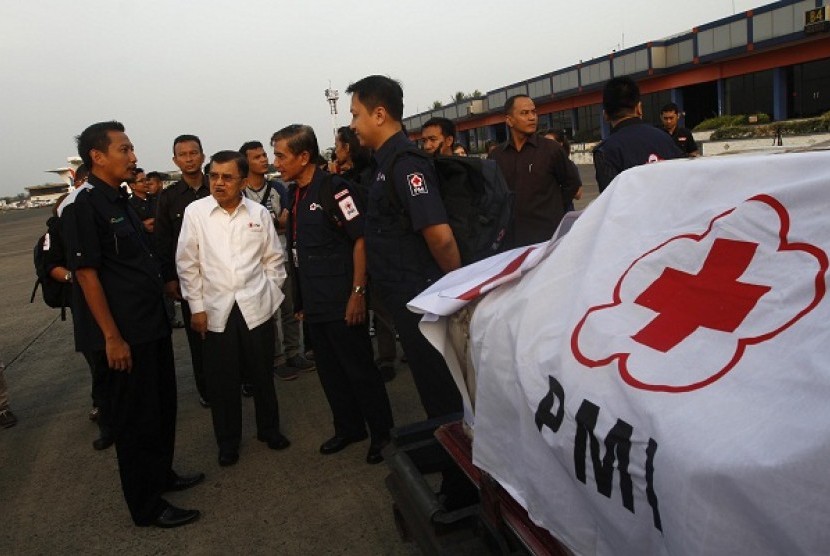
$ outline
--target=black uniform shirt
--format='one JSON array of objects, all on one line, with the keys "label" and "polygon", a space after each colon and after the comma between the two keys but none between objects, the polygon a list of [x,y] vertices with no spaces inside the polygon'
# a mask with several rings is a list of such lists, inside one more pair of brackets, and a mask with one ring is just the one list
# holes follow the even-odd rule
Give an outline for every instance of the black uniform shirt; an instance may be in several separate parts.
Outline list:
[{"label": "black uniform shirt", "polygon": [[662,131],[648,124],[638,117],[632,117],[620,121],[616,126],[612,128],[610,136],[599,144],[595,149],[593,155],[597,181],[600,193],[604,190],[616,176],[625,170],[637,166],[662,160],[680,158],[684,155],[664,130]]},{"label": "black uniform shirt", "polygon": [[302,310],[307,322],[324,322],[344,319],[347,303],[352,292],[354,267],[353,260],[354,242],[363,236],[364,229],[363,208],[354,184],[337,176],[329,176],[317,168],[310,183],[302,189],[293,184],[290,191],[292,201],[288,225],[288,239],[297,258],[291,257],[298,275],[299,294],[294,310]]},{"label": "black uniform shirt", "polygon": [[699,150],[698,146],[690,130],[689,129],[677,126],[672,134],[670,134],[675,143],[684,153],[687,156],[694,152]]},{"label": "black uniform shirt", "polygon": [[[121,335],[128,344],[135,345],[163,338],[171,333],[162,298],[163,285],[157,259],[154,255],[141,221],[128,202],[127,194],[119,188],[113,188],[91,174],[88,180],[93,187],[80,192],[73,203],[63,212],[62,219],[68,266],[73,271],[83,268],[96,268],[111,313]],[[82,291],[76,282],[73,288],[73,309],[76,349],[80,351],[106,349],[103,335],[88,307]]]},{"label": "black uniform shirt", "polygon": [[179,180],[160,194],[154,227],[153,239],[162,267],[162,273],[165,283],[177,279],[175,256],[178,239],[181,230],[185,208],[192,202],[205,197],[210,194],[207,176],[203,176],[202,185],[194,191],[184,180]]},{"label": "black uniform shirt", "polygon": [[[440,194],[438,178],[429,160],[420,157],[403,155],[396,158],[397,154],[415,146],[401,131],[388,139],[375,153],[373,159],[376,170],[369,182],[365,237],[367,253],[367,263],[371,280],[393,290],[417,293],[443,274],[433,258],[420,231],[429,226],[448,223],[446,211]],[[397,191],[398,203],[391,199],[393,183]],[[397,207],[402,206],[407,215],[401,215]],[[393,172],[389,169],[395,159]]]},{"label": "black uniform shirt", "polygon": [[156,208],[156,198],[153,196],[148,196],[143,199],[135,195],[130,195],[129,202],[139,216],[142,221],[153,218],[155,218]]}]

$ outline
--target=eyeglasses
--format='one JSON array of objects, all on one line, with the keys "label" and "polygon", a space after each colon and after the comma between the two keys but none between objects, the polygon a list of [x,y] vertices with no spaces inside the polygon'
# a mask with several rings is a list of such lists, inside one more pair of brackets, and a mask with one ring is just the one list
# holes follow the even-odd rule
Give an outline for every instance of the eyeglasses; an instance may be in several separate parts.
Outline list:
[{"label": "eyeglasses", "polygon": [[208,174],[210,181],[215,182],[221,181],[226,182],[231,182],[242,178],[239,176],[235,176],[228,174],[221,174],[212,172]]}]

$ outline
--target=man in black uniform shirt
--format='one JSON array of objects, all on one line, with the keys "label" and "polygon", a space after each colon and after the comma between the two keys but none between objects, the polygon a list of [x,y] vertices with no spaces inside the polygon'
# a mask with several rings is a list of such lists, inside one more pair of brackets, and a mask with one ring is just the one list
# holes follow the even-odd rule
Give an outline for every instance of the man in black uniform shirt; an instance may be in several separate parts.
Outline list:
[{"label": "man in black uniform shirt", "polygon": [[[463,411],[461,397],[443,357],[423,336],[419,328],[420,316],[408,310],[406,303],[444,274],[461,267],[460,254],[440,194],[437,176],[429,160],[417,156],[397,155],[415,147],[402,131],[403,93],[400,83],[384,76],[372,75],[349,86],[346,92],[352,94],[350,111],[352,115],[351,126],[363,146],[373,149],[374,177],[369,183],[365,241],[371,290],[391,314],[403,348],[422,404],[429,419]],[[456,509],[474,501],[478,493],[456,466],[444,469],[441,489],[446,510]],[[393,202],[391,195],[397,195],[399,202]],[[397,207],[403,205],[405,216]]]},{"label": "man in black uniform shirt", "polygon": [[150,195],[149,186],[149,182],[143,169],[137,167],[135,179],[131,184],[132,194],[129,199],[130,204],[139,216],[147,233],[152,234],[154,230],[154,225],[156,209],[156,198]]},{"label": "man in black uniform shirt", "polygon": [[134,149],[119,122],[102,122],[89,127],[77,137],[79,155],[90,170],[89,187],[78,194],[70,210],[63,213],[69,267],[74,277],[73,300],[76,349],[93,351],[101,368],[107,368],[112,424],[123,493],[134,523],[139,526],[177,527],[198,519],[199,511],[175,508],[162,498],[163,491],[186,489],[202,481],[204,474],[181,478],[172,469],[176,416],[176,382],[170,329],[162,303],[162,281],[157,261],[138,215],[129,205],[120,184],[134,176],[136,165]]},{"label": "man in black uniform shirt", "polygon": [[292,125],[278,131],[273,138],[275,165],[285,180],[294,182],[289,191],[292,202],[288,225],[288,239],[298,282],[297,310],[303,314],[314,342],[318,374],[333,415],[334,435],[319,447],[322,454],[334,454],[350,444],[365,439],[367,425],[372,436],[366,460],[368,464],[382,462],[381,450],[389,442],[389,432],[393,424],[391,408],[382,378],[374,363],[367,322],[366,290],[367,280],[364,232],[363,207],[353,185],[340,177],[328,175],[312,162],[319,150],[316,136],[308,125]]},{"label": "man in black uniform shirt", "polygon": [[165,294],[172,299],[181,300],[182,313],[189,345],[194,378],[202,407],[209,407],[203,367],[202,341],[200,335],[187,325],[191,320],[192,314],[188,303],[181,298],[175,260],[176,247],[181,230],[185,208],[193,201],[206,197],[210,194],[209,183],[202,169],[205,158],[200,139],[194,135],[180,135],[173,142],[173,161],[182,172],[182,179],[178,181],[162,192],[159,198],[154,231],[154,240],[162,268]]},{"label": "man in black uniform shirt", "polygon": [[593,154],[596,177],[600,193],[604,191],[617,175],[629,168],[668,159],[681,158],[683,154],[666,133],[644,122],[639,88],[633,80],[627,77],[619,77],[609,80],[605,85],[603,91],[603,111],[605,119],[611,123],[611,134],[596,147]]},{"label": "man in black uniform shirt", "polygon": [[679,109],[676,103],[668,103],[661,110],[661,120],[663,125],[663,129],[671,136],[675,143],[684,153],[688,157],[696,157],[701,155],[697,144],[690,130],[679,126]]},{"label": "man in black uniform shirt", "polygon": [[[362,144],[374,150],[375,174],[369,185],[365,240],[372,295],[377,295],[392,315],[421,400],[428,417],[432,418],[462,411],[461,397],[443,358],[422,335],[418,326],[420,316],[407,310],[406,303],[444,274],[460,267],[460,256],[438,188],[438,179],[429,161],[415,156],[395,157],[399,153],[415,146],[402,132],[403,93],[399,83],[387,77],[374,75],[367,77],[349,86],[347,92],[351,94],[352,127]],[[405,207],[407,222],[402,224],[400,212],[394,209],[399,203]],[[400,203],[391,200],[392,187],[396,188]]]}]

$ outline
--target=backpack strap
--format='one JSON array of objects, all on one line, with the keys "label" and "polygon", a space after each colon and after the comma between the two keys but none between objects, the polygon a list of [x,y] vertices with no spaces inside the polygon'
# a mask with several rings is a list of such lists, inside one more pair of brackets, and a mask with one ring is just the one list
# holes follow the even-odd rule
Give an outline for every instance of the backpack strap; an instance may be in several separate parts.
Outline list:
[{"label": "backpack strap", "polygon": [[270,197],[270,193],[272,189],[272,185],[271,185],[270,181],[266,181],[266,188],[264,193],[262,197],[259,202],[265,208]]}]

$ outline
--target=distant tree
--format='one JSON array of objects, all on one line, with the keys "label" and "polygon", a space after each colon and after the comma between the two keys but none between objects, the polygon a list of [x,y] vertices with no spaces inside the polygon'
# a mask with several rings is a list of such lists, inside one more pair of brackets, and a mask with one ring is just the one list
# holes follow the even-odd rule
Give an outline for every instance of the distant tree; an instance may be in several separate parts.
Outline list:
[{"label": "distant tree", "polygon": [[441,108],[443,107],[443,103],[439,100],[435,100],[432,104],[431,109],[436,109]]},{"label": "distant tree", "polygon": [[452,102],[456,103],[460,103],[461,102],[467,98],[467,96],[464,92],[460,91],[457,91],[453,96],[452,98]]},{"label": "distant tree", "polygon": [[480,90],[476,89],[470,94],[470,98],[477,98],[483,96],[483,94]]}]

